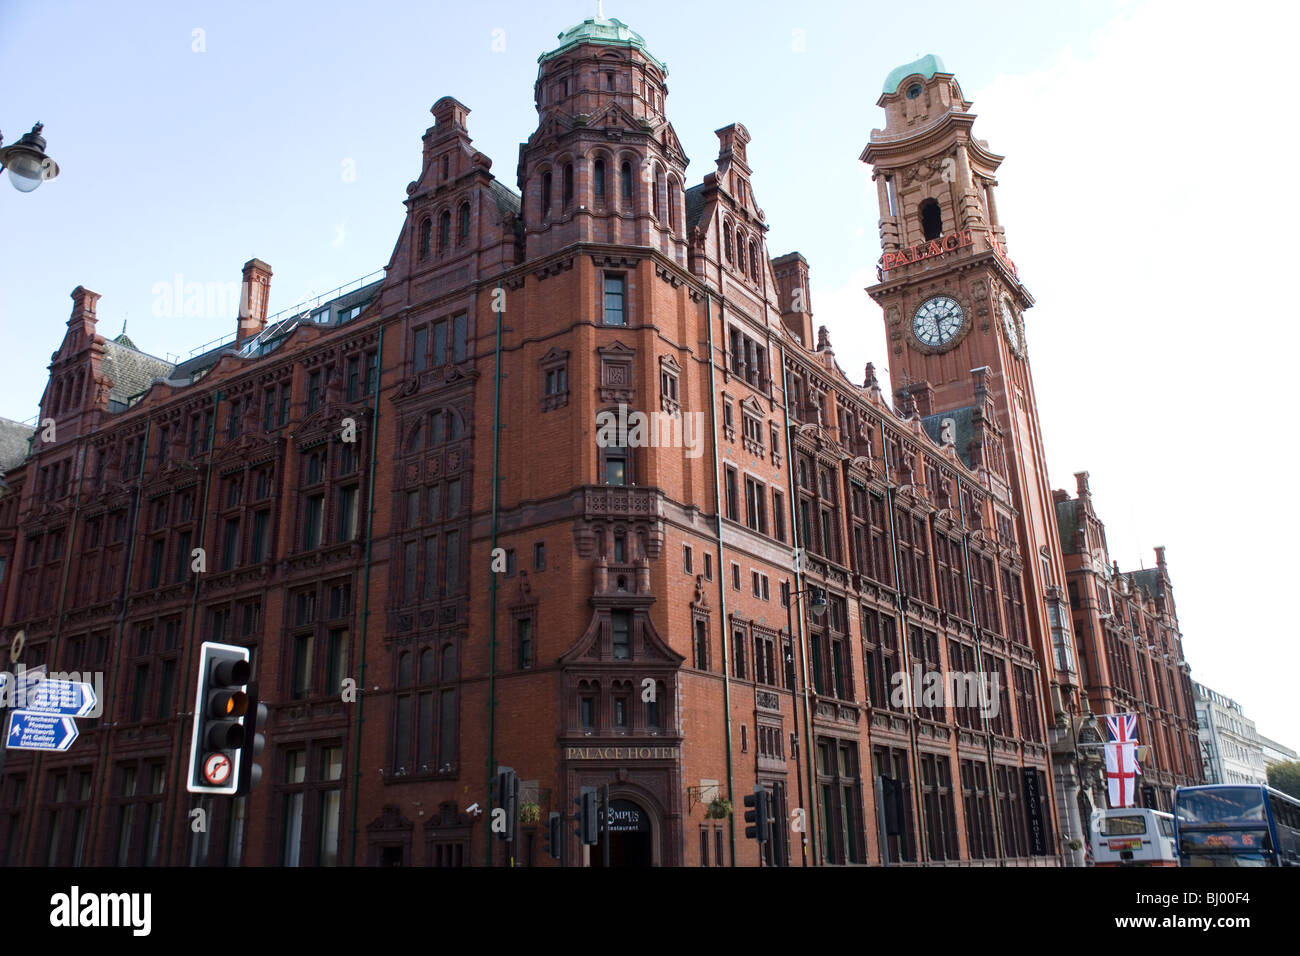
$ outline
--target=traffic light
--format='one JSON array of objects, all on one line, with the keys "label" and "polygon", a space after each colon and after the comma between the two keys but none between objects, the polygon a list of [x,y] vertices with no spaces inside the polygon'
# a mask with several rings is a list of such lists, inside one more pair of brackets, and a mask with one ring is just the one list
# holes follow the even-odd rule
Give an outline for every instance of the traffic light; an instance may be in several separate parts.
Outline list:
[{"label": "traffic light", "polygon": [[241,773],[248,735],[245,727],[249,704],[247,688],[251,674],[249,650],[238,646],[205,642],[201,646],[195,701],[187,791],[194,793],[234,795],[240,792]]},{"label": "traffic light", "polygon": [[237,794],[247,794],[259,783],[263,769],[253,761],[261,755],[265,747],[265,736],[259,731],[266,728],[269,717],[267,706],[258,699],[257,682],[250,682],[245,689],[250,704],[244,720],[245,739],[240,754],[238,785]]},{"label": "traffic light", "polygon": [[547,824],[545,851],[552,859],[560,859],[561,855],[563,835],[563,815],[558,812],[551,812],[548,817]]},{"label": "traffic light", "polygon": [[495,830],[498,838],[509,843],[515,839],[518,827],[519,805],[519,782],[517,774],[511,767],[498,766],[496,791],[498,807],[505,810],[505,824],[504,829]]},{"label": "traffic light", "polygon": [[580,788],[580,795],[574,801],[578,808],[578,827],[575,832],[579,837],[582,844],[590,846],[595,845],[599,842],[599,823],[598,819],[596,789],[584,786]]},{"label": "traffic light", "polygon": [[758,843],[763,844],[769,841],[771,834],[769,803],[769,795],[766,789],[756,784],[753,793],[744,797],[744,805],[748,808],[745,813],[745,822],[752,825],[746,827],[745,834],[747,838],[756,839]]}]

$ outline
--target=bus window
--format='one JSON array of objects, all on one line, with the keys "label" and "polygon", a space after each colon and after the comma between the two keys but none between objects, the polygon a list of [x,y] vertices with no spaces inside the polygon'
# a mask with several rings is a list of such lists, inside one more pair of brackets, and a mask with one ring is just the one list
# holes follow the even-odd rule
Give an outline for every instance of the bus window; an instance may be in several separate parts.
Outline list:
[{"label": "bus window", "polygon": [[1107,816],[1101,820],[1101,833],[1105,836],[1139,835],[1147,832],[1146,822],[1143,816]]},{"label": "bus window", "polygon": [[1171,838],[1175,836],[1173,817],[1161,816],[1158,817],[1160,829],[1162,835]]}]

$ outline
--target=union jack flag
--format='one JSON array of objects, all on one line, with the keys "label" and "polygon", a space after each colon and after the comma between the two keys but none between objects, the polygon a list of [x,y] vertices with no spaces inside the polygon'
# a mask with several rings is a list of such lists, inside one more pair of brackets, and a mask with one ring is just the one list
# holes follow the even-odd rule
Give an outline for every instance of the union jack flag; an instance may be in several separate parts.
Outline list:
[{"label": "union jack flag", "polygon": [[1105,719],[1111,736],[1112,741],[1124,742],[1137,740],[1137,715],[1133,713],[1123,713],[1125,714],[1106,715]]}]

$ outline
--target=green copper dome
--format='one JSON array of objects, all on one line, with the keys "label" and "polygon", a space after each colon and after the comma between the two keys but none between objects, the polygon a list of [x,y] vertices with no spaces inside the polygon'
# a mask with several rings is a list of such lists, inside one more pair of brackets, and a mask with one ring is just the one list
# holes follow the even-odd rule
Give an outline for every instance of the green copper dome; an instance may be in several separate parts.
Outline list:
[{"label": "green copper dome", "polygon": [[947,73],[942,60],[936,55],[928,54],[913,62],[897,67],[889,73],[884,83],[883,94],[887,95],[897,92],[902,81],[909,76],[919,74],[929,79],[937,73]]},{"label": "green copper dome", "polygon": [[589,19],[558,34],[560,45],[553,50],[540,56],[539,63],[553,58],[580,44],[599,44],[635,48],[667,74],[667,66],[648,52],[644,38],[638,33],[617,19],[606,19],[598,17]]}]

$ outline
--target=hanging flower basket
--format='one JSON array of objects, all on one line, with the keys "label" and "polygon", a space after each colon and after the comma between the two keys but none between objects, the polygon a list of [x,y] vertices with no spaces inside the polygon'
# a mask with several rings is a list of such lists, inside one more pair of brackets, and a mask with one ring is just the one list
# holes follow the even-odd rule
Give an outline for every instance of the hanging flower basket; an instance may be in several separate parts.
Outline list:
[{"label": "hanging flower basket", "polygon": [[540,820],[541,812],[541,808],[539,804],[535,803],[525,803],[520,806],[519,815],[520,821],[525,824],[532,824],[536,823]]},{"label": "hanging flower basket", "polygon": [[706,813],[706,818],[713,819],[724,819],[728,817],[732,814],[733,808],[731,801],[721,798],[715,798],[708,806]]}]

